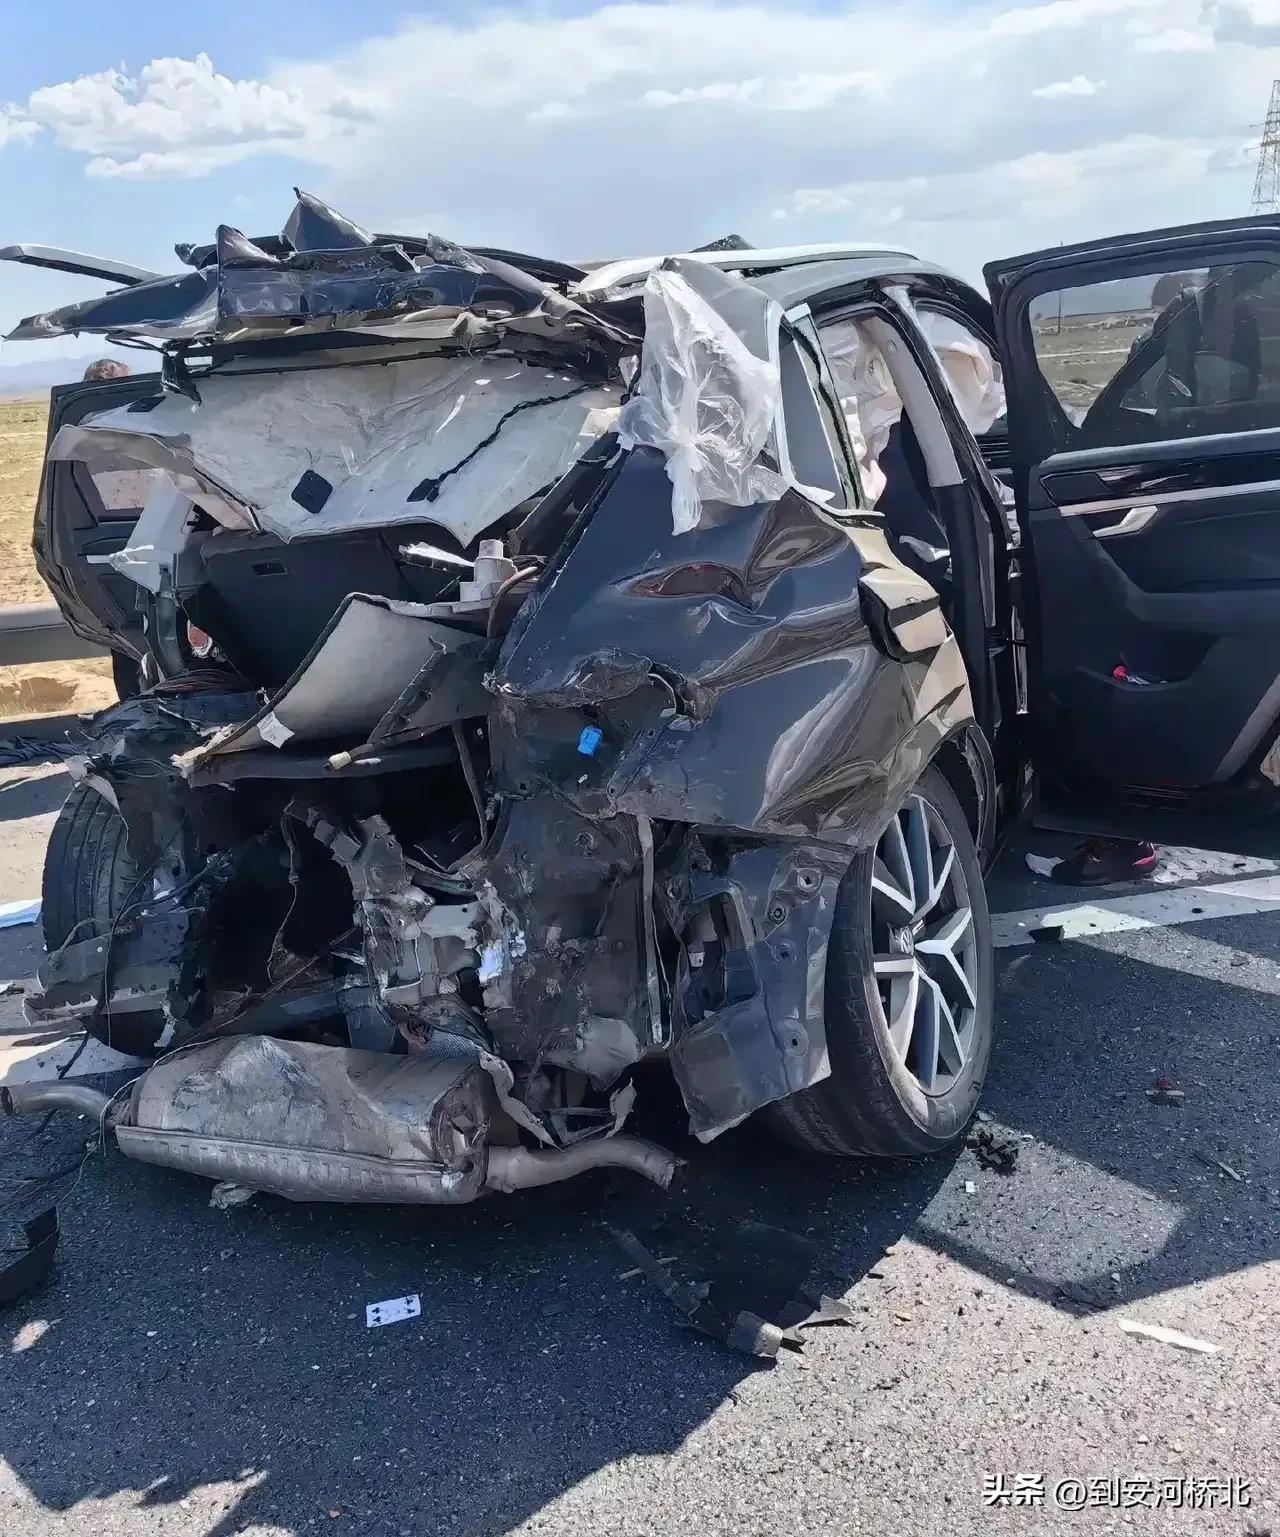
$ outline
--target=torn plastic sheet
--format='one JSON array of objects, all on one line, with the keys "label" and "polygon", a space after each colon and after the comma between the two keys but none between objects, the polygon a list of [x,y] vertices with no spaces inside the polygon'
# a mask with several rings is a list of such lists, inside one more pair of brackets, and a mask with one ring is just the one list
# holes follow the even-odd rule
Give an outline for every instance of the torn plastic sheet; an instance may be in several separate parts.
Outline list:
[{"label": "torn plastic sheet", "polygon": [[[724,301],[750,288],[740,280],[698,263],[672,259],[650,273],[644,288],[645,335],[639,378],[619,417],[619,441],[623,448],[652,447],[664,453],[672,488],[673,531],[687,532],[699,524],[703,502],[714,501],[744,507],[780,496],[787,485],[779,473],[760,461],[769,446],[781,403],[781,384],[776,355],[776,335],[781,312],[771,301],[764,311],[768,318],[754,353],[721,312]],[[775,354],[767,356],[772,337]]]},{"label": "torn plastic sheet", "polygon": [[[84,461],[90,470],[157,467],[222,499],[251,514],[257,525],[285,540],[321,537],[352,528],[432,521],[466,545],[508,511],[555,481],[615,419],[621,390],[608,384],[587,384],[575,373],[505,357],[428,356],[402,360],[377,348],[380,356],[365,363],[336,362],[333,354],[313,355],[331,366],[297,367],[266,373],[228,368],[201,378],[199,403],[172,392],[141,414],[124,405],[60,429],[48,459]],[[205,509],[220,522],[229,522],[216,501]]]}]

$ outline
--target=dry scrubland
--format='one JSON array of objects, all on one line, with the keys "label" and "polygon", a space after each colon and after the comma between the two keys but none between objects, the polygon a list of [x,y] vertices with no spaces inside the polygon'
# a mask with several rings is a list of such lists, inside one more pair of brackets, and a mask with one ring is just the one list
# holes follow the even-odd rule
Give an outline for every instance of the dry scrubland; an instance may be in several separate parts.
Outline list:
[{"label": "dry scrubland", "polygon": [[[32,521],[46,433],[47,403],[45,399],[0,400],[0,605],[50,602],[50,595],[37,574],[31,552]],[[96,710],[115,699],[108,661],[95,659],[0,669],[0,717],[40,713]]]}]

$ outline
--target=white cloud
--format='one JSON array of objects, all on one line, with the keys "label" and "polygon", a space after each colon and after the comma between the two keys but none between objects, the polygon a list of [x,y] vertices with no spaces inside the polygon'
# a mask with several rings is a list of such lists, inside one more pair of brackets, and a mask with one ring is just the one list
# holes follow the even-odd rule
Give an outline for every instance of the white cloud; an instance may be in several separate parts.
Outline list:
[{"label": "white cloud", "polygon": [[1050,100],[1067,98],[1094,97],[1104,85],[1106,81],[1094,81],[1080,73],[1068,79],[1059,81],[1034,89],[1031,94],[1035,97]]},{"label": "white cloud", "polygon": [[528,122],[549,122],[569,120],[578,115],[573,106],[561,100],[554,99],[541,104],[528,114]]},{"label": "white cloud", "polygon": [[1141,26],[1131,26],[1131,34],[1134,38],[1133,46],[1136,52],[1152,54],[1167,53],[1200,53],[1213,51],[1214,37],[1210,30],[1199,28],[1176,27],[1147,31]]},{"label": "white cloud", "polygon": [[1158,9],[1164,0],[1050,0],[1045,4],[1023,7],[997,15],[991,20],[990,29],[995,36],[1026,37],[1063,29],[1078,29],[1086,25],[1135,11]]},{"label": "white cloud", "polygon": [[1220,41],[1241,43],[1256,47],[1269,47],[1280,43],[1280,0],[1219,0],[1218,4],[1210,0],[1205,9],[1207,17],[1212,24],[1215,37]]},{"label": "white cloud", "polygon": [[1239,141],[1234,144],[1224,144],[1213,154],[1208,168],[1211,174],[1255,169],[1258,158],[1258,146],[1256,141]]},{"label": "white cloud", "polygon": [[[1248,207],[1248,170],[1236,166],[1241,125],[1264,114],[1274,60],[1265,49],[1215,42],[1214,29],[1269,25],[1266,0],[1067,0],[899,0],[895,6],[840,0],[798,9],[794,0],[583,0],[575,8],[473,8],[446,22],[420,16],[326,58],[280,63],[255,78],[236,78],[204,56],[95,73],[38,90],[16,111],[96,178],[193,178],[261,155],[288,156],[298,163],[278,179],[281,218],[295,179],[372,228],[397,228],[393,210],[448,210],[436,231],[457,238],[580,259],[688,246],[737,229],[749,239],[855,239],[883,231],[973,273],[984,259],[1018,244],[1048,244],[1107,231],[1221,216]],[[208,229],[230,210],[210,204]]]},{"label": "white cloud", "polygon": [[871,71],[856,71],[842,74],[810,73],[775,79],[758,76],[738,81],[714,81],[684,87],[677,91],[659,88],[645,91],[641,99],[645,106],[659,109],[693,104],[739,106],[769,111],[822,111],[851,93],[865,91],[873,87],[877,78]]},{"label": "white cloud", "polygon": [[1239,142],[1204,139],[1172,140],[1149,134],[1135,134],[1114,142],[1059,153],[1035,152],[994,162],[980,170],[905,179],[865,178],[832,186],[796,188],[785,210],[791,217],[856,210],[863,227],[908,223],[922,230],[962,220],[1006,226],[1055,219],[1064,225],[1090,203],[1099,184],[1119,188],[1123,198],[1136,186],[1177,191],[1225,164],[1239,152]]},{"label": "white cloud", "polygon": [[137,177],[200,175],[255,153],[290,145],[324,132],[334,122],[359,121],[372,110],[367,100],[354,93],[335,90],[320,102],[305,100],[300,93],[255,80],[235,80],[216,72],[209,56],[202,53],[191,59],[155,58],[133,77],[113,68],[32,91],[25,108],[30,120],[51,132],[60,146],[89,154],[88,175]]},{"label": "white cloud", "polygon": [[0,149],[8,143],[28,140],[40,133],[39,125],[12,106],[0,106]]},{"label": "white cloud", "polygon": [[238,162],[252,158],[262,152],[262,142],[252,141],[244,143],[166,151],[146,151],[124,160],[109,156],[96,156],[86,161],[85,172],[88,177],[103,179],[148,180],[196,178]]}]

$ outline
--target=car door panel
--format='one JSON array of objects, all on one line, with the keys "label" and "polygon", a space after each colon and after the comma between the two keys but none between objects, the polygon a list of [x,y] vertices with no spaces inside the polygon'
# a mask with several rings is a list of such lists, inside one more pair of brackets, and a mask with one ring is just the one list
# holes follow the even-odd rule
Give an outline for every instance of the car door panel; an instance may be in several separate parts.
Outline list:
[{"label": "car door panel", "polygon": [[1153,805],[1178,797],[1229,845],[1230,827],[1280,810],[1280,793],[1256,770],[1280,723],[1280,304],[1280,231],[1273,220],[1136,237],[1066,253],[1055,251],[988,267],[1009,392],[1013,476],[1032,594],[1029,617],[1032,750],[1047,796],[1065,822],[1074,803],[1117,830],[1149,837]]},{"label": "car door panel", "polygon": [[[143,652],[142,617],[137,606],[138,587],[132,580],[97,561],[125,547],[140,515],[145,486],[132,495],[129,483],[118,477],[115,483],[92,475],[83,463],[46,460],[37,503],[33,544],[37,567],[72,628],[88,640],[118,650],[122,641],[139,655]],[[158,374],[62,385],[51,392],[48,440],[50,444],[61,426],[76,424],[92,413],[154,397],[161,391]]]}]

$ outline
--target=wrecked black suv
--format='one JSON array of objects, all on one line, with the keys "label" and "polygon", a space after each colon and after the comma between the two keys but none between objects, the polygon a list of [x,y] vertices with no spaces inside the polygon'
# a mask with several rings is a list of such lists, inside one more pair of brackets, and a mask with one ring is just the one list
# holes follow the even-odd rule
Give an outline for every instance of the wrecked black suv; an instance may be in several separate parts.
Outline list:
[{"label": "wrecked black suv", "polygon": [[[1053,826],[1258,848],[1270,835],[1280,703],[1280,478],[1280,227],[1261,219],[1055,249],[988,269],[995,309],[964,283],[903,252],[830,248],[718,252],[581,269],[515,254],[364,231],[302,194],[281,237],[179,248],[183,273],[163,277],[22,246],[3,254],[107,277],[113,292],[22,323],[21,338],[90,332],[157,352],[160,372],[56,390],[36,532],[38,563],[72,627],[140,668],[140,691],[96,718],[49,848],[44,902],[47,954],[29,1013],[158,1060],[109,1113],[128,1155],[303,1199],[459,1201],[615,1164],[667,1182],[675,1160],[626,1130],[645,1063],[669,1063],[697,1136],[709,1140],[757,1112],[789,1143],[831,1154],[927,1154],[958,1138],[974,1110],[991,1059],[994,976],[982,869],[1034,783],[1037,815]],[[8,1090],[11,1110],[87,1101],[84,1087]]]}]

